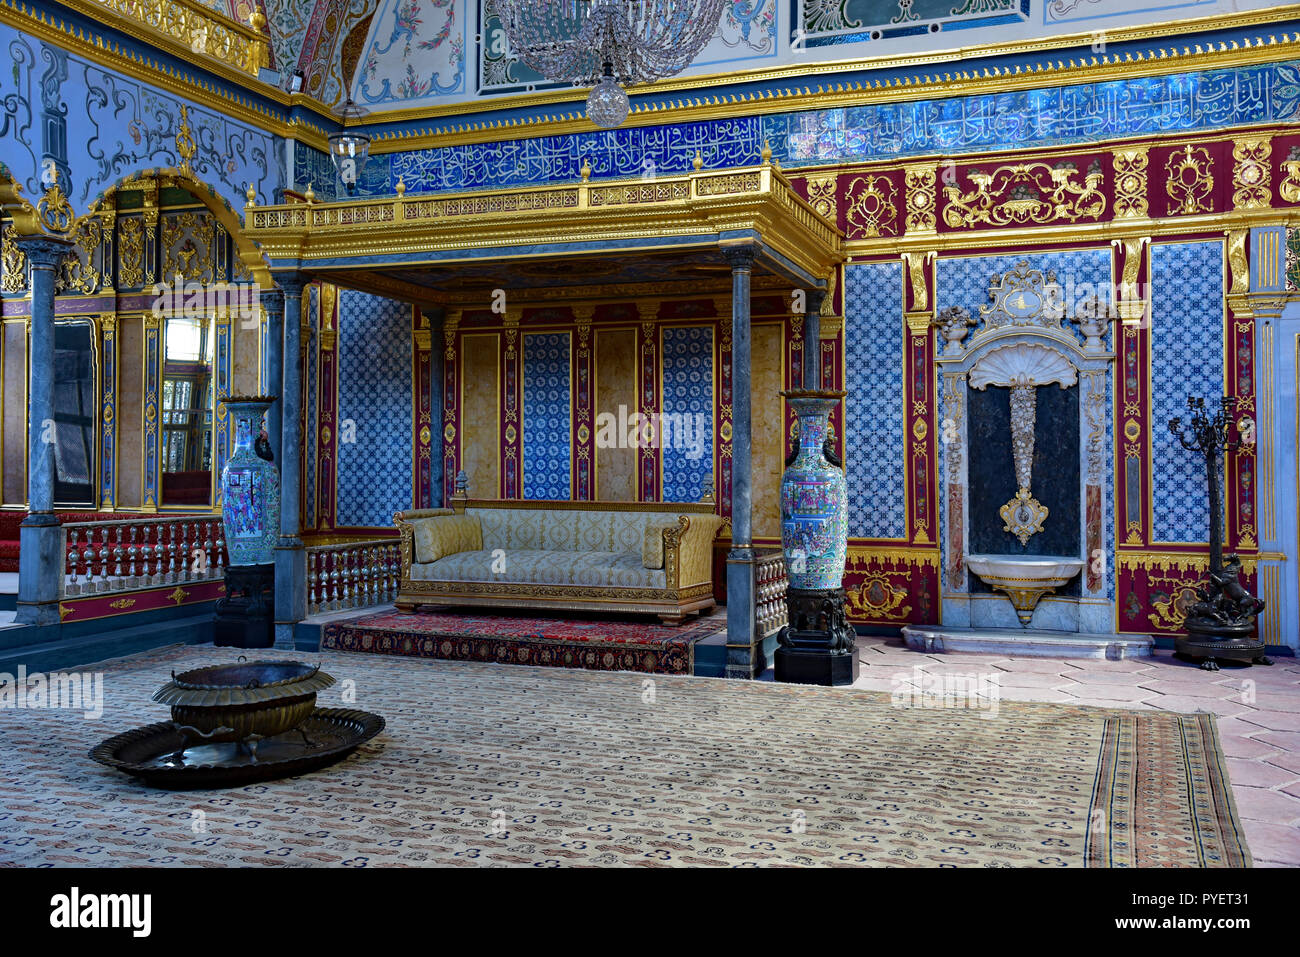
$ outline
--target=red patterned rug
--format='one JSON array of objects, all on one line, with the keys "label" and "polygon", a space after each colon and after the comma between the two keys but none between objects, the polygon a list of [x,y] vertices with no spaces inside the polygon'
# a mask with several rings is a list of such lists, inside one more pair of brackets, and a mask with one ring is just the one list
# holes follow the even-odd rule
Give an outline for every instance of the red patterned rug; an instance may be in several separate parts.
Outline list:
[{"label": "red patterned rug", "polygon": [[465,661],[492,661],[526,665],[686,675],[694,674],[694,642],[726,630],[725,616],[720,613],[677,627],[642,621],[544,618],[445,612],[411,613],[388,611],[322,625],[321,650],[377,653]]}]

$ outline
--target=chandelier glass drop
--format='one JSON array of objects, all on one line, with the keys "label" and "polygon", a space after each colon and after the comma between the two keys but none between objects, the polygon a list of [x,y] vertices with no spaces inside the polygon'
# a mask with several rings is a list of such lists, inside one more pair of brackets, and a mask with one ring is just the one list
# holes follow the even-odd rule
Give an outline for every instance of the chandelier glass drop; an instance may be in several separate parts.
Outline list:
[{"label": "chandelier glass drop", "polygon": [[733,0],[495,0],[496,11],[508,38],[511,52],[529,67],[549,80],[593,88],[587,103],[588,117],[601,128],[615,128],[625,120],[630,108],[625,86],[666,78],[682,72],[715,35],[724,10]]}]

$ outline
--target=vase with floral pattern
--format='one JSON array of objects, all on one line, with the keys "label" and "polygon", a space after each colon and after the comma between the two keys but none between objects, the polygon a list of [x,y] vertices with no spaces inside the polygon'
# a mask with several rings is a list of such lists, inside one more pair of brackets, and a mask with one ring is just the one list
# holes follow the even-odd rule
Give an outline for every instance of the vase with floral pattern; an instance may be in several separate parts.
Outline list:
[{"label": "vase with floral pattern", "polygon": [[781,489],[782,543],[790,587],[803,590],[837,590],[842,585],[847,549],[847,485],[844,471],[826,458],[824,447],[829,428],[829,416],[846,393],[827,390],[791,390],[784,393],[799,421],[799,451],[783,474]]},{"label": "vase with floral pattern", "polygon": [[224,403],[234,423],[234,443],[231,456],[222,472],[223,518],[228,565],[233,567],[271,564],[275,560],[273,551],[279,535],[280,499],[278,467],[257,453],[255,446],[266,412],[274,401],[274,397],[228,397]]}]

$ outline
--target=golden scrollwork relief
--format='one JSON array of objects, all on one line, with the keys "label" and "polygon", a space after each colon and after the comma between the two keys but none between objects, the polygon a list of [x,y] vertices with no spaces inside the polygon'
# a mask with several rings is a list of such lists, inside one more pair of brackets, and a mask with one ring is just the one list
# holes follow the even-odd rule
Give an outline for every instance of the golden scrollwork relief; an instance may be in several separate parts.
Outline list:
[{"label": "golden scrollwork relief", "polygon": [[907,233],[932,232],[936,231],[936,208],[937,204],[936,187],[937,173],[931,165],[914,165],[904,167],[907,210],[905,228]]},{"label": "golden scrollwork relief", "polygon": [[1281,170],[1283,177],[1279,190],[1282,199],[1289,203],[1300,203],[1300,149],[1293,148],[1288,159],[1281,162]]},{"label": "golden scrollwork relief", "polygon": [[26,257],[16,241],[14,228],[7,224],[0,233],[0,289],[7,293],[24,292],[27,286],[27,264]]},{"label": "golden scrollwork relief", "polygon": [[1167,215],[1188,214],[1211,211],[1210,198],[1214,189],[1213,160],[1206,148],[1187,145],[1181,150],[1173,151],[1166,164],[1166,189],[1169,196]]},{"label": "golden scrollwork relief", "polygon": [[104,231],[100,219],[93,217],[81,220],[75,228],[73,253],[63,259],[55,290],[60,294],[69,293],[91,294],[98,290],[102,276],[94,264],[104,242]]},{"label": "golden scrollwork relief", "polygon": [[207,214],[193,211],[162,216],[162,239],[164,247],[163,281],[172,281],[178,276],[189,282],[211,282],[213,278],[213,262],[209,252],[213,234],[213,223]]},{"label": "golden scrollwork relief", "polygon": [[851,184],[845,197],[850,203],[846,214],[848,223],[860,230],[865,237],[876,237],[884,235],[894,235],[897,210],[894,201],[896,197],[895,187],[888,177],[881,175],[858,176]]},{"label": "golden scrollwork relief", "polygon": [[838,215],[837,176],[812,176],[807,179],[808,201],[819,214],[831,222],[836,222]]},{"label": "golden scrollwork relief", "polygon": [[1147,197],[1149,157],[1147,147],[1117,150],[1114,154],[1115,191],[1115,215],[1117,219],[1146,217],[1150,211]]},{"label": "golden scrollwork relief", "polygon": [[846,588],[846,601],[850,615],[856,618],[881,619],[905,619],[912,611],[912,607],[904,603],[908,597],[908,591],[894,584],[885,574],[870,574],[854,588]]},{"label": "golden scrollwork relief", "polygon": [[1234,139],[1233,155],[1235,164],[1233,178],[1234,192],[1233,197],[1234,207],[1238,209],[1264,209],[1271,206],[1271,139],[1267,137]]},{"label": "golden scrollwork relief", "polygon": [[1150,604],[1156,610],[1147,616],[1152,625],[1158,629],[1171,630],[1181,630],[1191,605],[1197,601],[1196,587],[1201,583],[1199,578],[1195,579],[1151,578],[1148,582],[1149,586],[1165,596],[1163,600],[1156,598]]},{"label": "golden scrollwork relief", "polygon": [[44,194],[37,204],[37,211],[41,224],[50,232],[63,234],[70,230],[74,221],[74,213],[70,203],[59,182],[60,175],[57,167],[51,161],[42,175],[46,184]]},{"label": "golden scrollwork relief", "polygon": [[189,122],[188,106],[181,104],[179,110],[179,125],[175,140],[176,151],[180,159],[179,167],[181,171],[188,174],[192,172],[191,162],[195,155],[197,148]]},{"label": "golden scrollwork relief", "polygon": [[1227,255],[1230,269],[1231,281],[1229,292],[1236,295],[1245,294],[1249,288],[1249,261],[1247,253],[1247,244],[1248,230],[1228,230]]},{"label": "golden scrollwork relief", "polygon": [[946,205],[943,221],[951,228],[965,228],[980,224],[999,226],[1026,225],[1099,218],[1105,212],[1107,201],[1101,189],[1104,177],[1099,165],[1095,164],[1078,180],[1078,169],[1071,164],[1024,163],[999,167],[991,173],[975,170],[968,172],[966,178],[973,188],[963,193],[959,186],[945,186]]}]

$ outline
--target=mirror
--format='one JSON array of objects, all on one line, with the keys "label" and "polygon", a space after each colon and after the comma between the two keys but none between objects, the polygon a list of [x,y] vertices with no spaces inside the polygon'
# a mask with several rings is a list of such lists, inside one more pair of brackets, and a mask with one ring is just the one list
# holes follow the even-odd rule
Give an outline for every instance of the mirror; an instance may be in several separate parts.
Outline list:
[{"label": "mirror", "polygon": [[54,401],[55,501],[57,506],[96,507],[96,498],[93,480],[96,448],[97,399],[93,328],[89,323],[82,320],[55,323]]},{"label": "mirror", "polygon": [[164,366],[162,379],[161,504],[165,506],[210,506],[212,501],[213,417],[214,409],[213,324],[208,318],[167,317],[164,330]]}]

